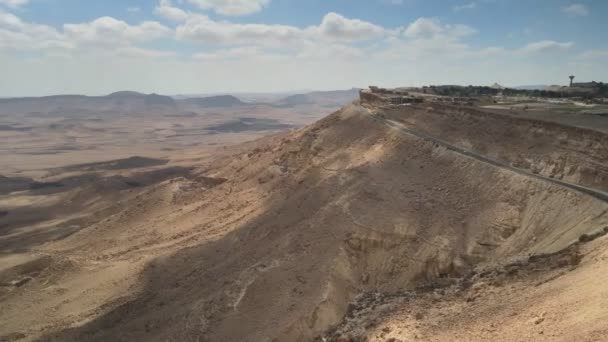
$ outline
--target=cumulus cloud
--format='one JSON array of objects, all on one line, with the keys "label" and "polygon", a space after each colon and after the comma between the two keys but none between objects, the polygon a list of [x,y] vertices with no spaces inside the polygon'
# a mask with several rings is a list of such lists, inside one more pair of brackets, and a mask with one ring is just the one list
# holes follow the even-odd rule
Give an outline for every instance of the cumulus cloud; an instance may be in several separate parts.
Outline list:
[{"label": "cumulus cloud", "polygon": [[[571,49],[574,43],[549,40],[532,42],[518,49],[506,49],[499,47],[474,48],[466,43],[466,37],[476,33],[475,29],[465,25],[443,23],[437,18],[419,18],[404,27],[391,29],[358,19],[348,18],[333,12],[326,14],[317,25],[306,27],[252,23],[236,23],[225,20],[215,20],[207,16],[185,11],[174,6],[170,0],[160,0],[156,11],[164,17],[180,22],[174,30],[156,21],[145,21],[134,25],[112,17],[101,17],[87,23],[64,24],[61,31],[49,26],[28,23],[11,13],[0,11],[0,48],[4,50],[69,49],[74,52],[108,50],[124,56],[137,57],[166,57],[177,56],[176,52],[141,48],[136,44],[167,38],[204,44],[206,51],[193,56],[195,60],[243,59],[320,58],[332,58],[355,59],[368,55],[373,49],[374,55],[382,58],[415,60],[421,58],[440,58],[447,55],[464,57],[468,56],[489,57],[518,53],[519,55]],[[359,42],[379,37],[372,46]]]},{"label": "cumulus cloud", "polygon": [[155,12],[162,17],[170,20],[179,22],[184,21],[188,18],[189,14],[185,11],[177,7],[173,6],[170,0],[161,0],[159,4],[155,9]]},{"label": "cumulus cloud", "polygon": [[4,12],[0,10],[0,49],[9,50],[31,50],[49,48],[62,47],[66,48],[70,46],[69,42],[65,41],[64,37],[55,29],[49,26],[23,22],[20,18],[10,13]]},{"label": "cumulus cloud", "polygon": [[2,4],[12,8],[15,8],[23,6],[29,3],[29,0],[0,0],[0,4]]},{"label": "cumulus cloud", "polygon": [[[101,53],[103,49],[115,53],[132,56],[167,56],[167,52],[141,49],[132,44],[139,42],[150,41],[170,35],[172,30],[156,22],[147,21],[137,25],[131,25],[123,21],[110,17],[101,17],[90,22],[75,24],[64,24],[62,32],[50,26],[25,22],[15,15],[7,12],[0,11],[0,50],[10,50],[14,51],[37,50],[54,55],[58,54],[58,50],[68,50],[75,52],[84,53],[88,51],[96,53]],[[115,48],[107,50],[108,46]],[[176,55],[172,51],[169,55]]]},{"label": "cumulus cloud", "polygon": [[529,43],[519,50],[522,52],[527,53],[537,53],[550,51],[561,50],[566,50],[572,48],[575,44],[572,42],[559,42],[551,40],[545,40]]},{"label": "cumulus cloud", "polygon": [[447,37],[459,38],[475,34],[477,31],[470,26],[459,24],[454,25],[444,24],[437,18],[429,18],[421,17],[416,20],[407,26],[404,31],[404,35],[409,38],[431,38],[440,36]]},{"label": "cumulus cloud", "polygon": [[14,15],[10,13],[4,12],[0,10],[0,27],[9,28],[20,28],[24,26],[24,24],[21,20],[21,19]]},{"label": "cumulus cloud", "polygon": [[368,39],[382,35],[385,31],[382,27],[360,20],[347,18],[335,13],[329,13],[322,20],[319,26],[314,26],[303,28],[287,25],[251,24],[243,24],[226,21],[217,21],[203,15],[190,14],[185,22],[176,28],[177,39],[220,44],[247,44],[253,42],[260,45],[274,46],[285,45],[300,45],[309,40],[355,41]]},{"label": "cumulus cloud", "polygon": [[562,12],[563,12],[570,15],[581,16],[587,16],[589,13],[589,11],[585,5],[579,3],[575,3],[568,6],[562,7]]},{"label": "cumulus cloud", "polygon": [[219,14],[230,16],[240,16],[255,13],[260,11],[271,2],[269,0],[187,0],[191,3],[204,10],[212,10]]},{"label": "cumulus cloud", "polygon": [[289,43],[301,38],[303,30],[296,27],[284,25],[250,24],[238,24],[225,21],[215,21],[203,15],[192,15],[181,25],[176,28],[176,34],[178,39],[188,40],[208,43],[231,44],[246,44],[252,42],[263,45],[277,45]]},{"label": "cumulus cloud", "polygon": [[102,43],[113,44],[122,44],[134,41],[147,41],[157,39],[168,35],[172,30],[158,22],[150,21],[146,21],[138,25],[130,25],[123,21],[110,17],[101,17],[91,22],[76,24],[64,24],[64,32],[67,38],[80,42]]},{"label": "cumulus cloud", "polygon": [[348,19],[336,13],[331,12],[326,14],[318,28],[319,32],[326,37],[341,40],[363,40],[379,36],[383,34],[385,30],[381,27],[358,19]]},{"label": "cumulus cloud", "polygon": [[443,32],[443,28],[440,23],[438,19],[430,18],[420,18],[408,25],[404,33],[406,37],[414,38],[424,36],[430,36],[438,34]]}]

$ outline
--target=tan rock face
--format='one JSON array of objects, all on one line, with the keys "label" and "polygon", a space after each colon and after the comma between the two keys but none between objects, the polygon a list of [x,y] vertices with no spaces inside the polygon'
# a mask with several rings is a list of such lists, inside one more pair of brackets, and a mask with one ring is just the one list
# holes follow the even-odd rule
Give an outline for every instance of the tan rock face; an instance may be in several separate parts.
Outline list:
[{"label": "tan rock face", "polygon": [[[310,341],[341,321],[350,312],[349,305],[360,293],[394,293],[436,283],[451,285],[477,264],[493,263],[526,254],[557,252],[608,221],[606,203],[571,190],[496,167],[380,123],[367,109],[353,104],[304,129],[259,141],[234,153],[199,162],[183,175],[114,194],[77,194],[100,206],[78,232],[64,239],[44,245],[28,255],[44,255],[50,258],[35,275],[12,268],[5,278],[31,277],[30,281],[2,296],[1,322],[6,322],[2,332],[61,340],[238,341]],[[410,322],[406,328],[362,321],[365,333],[379,327],[378,338],[398,338],[401,330],[420,337],[428,336],[427,327]],[[425,320],[433,303],[444,296],[439,293],[406,315],[417,321]],[[367,301],[386,314],[398,307],[400,302],[389,302],[380,295]],[[471,303],[478,303],[495,295],[482,282]],[[463,304],[448,308],[456,312]]]}]

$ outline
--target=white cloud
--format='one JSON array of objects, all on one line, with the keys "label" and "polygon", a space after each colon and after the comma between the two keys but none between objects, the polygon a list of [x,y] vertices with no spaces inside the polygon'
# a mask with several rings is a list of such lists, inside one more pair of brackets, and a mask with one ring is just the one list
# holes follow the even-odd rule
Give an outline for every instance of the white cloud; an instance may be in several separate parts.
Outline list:
[{"label": "white cloud", "polygon": [[269,0],[188,0],[188,1],[204,10],[210,9],[219,14],[230,16],[240,16],[255,13],[260,11],[271,2]]},{"label": "white cloud", "polygon": [[538,53],[550,51],[561,50],[566,50],[572,48],[575,44],[572,42],[559,42],[551,40],[545,40],[541,41],[529,43],[519,50],[522,52],[527,53]]},{"label": "white cloud", "polygon": [[16,28],[20,28],[24,26],[24,23],[16,16],[10,13],[4,12],[0,10],[0,27]]},{"label": "white cloud", "polygon": [[325,15],[318,29],[320,33],[326,37],[339,40],[363,40],[379,36],[383,34],[384,30],[382,27],[363,21],[356,19],[349,19],[333,12],[331,12]]},{"label": "white cloud", "polygon": [[171,31],[169,28],[157,22],[151,21],[146,21],[138,25],[130,25],[123,21],[110,17],[101,17],[91,22],[76,24],[64,24],[64,32],[67,38],[78,42],[114,45],[125,44],[134,41],[148,41],[168,36]]},{"label": "white cloud", "polygon": [[458,5],[454,6],[453,9],[456,12],[458,12],[466,10],[471,10],[476,8],[477,7],[475,2],[471,2],[466,4]]},{"label": "white cloud", "polygon": [[414,38],[425,36],[430,36],[438,34],[443,32],[443,28],[440,24],[439,19],[429,18],[420,18],[408,25],[404,33],[407,37]]},{"label": "white cloud", "polygon": [[568,6],[566,6],[562,8],[562,12],[566,13],[566,14],[578,16],[587,16],[589,13],[589,11],[585,5],[579,3],[575,3]]},{"label": "white cloud", "polygon": [[49,26],[23,22],[20,18],[10,13],[4,12],[0,10],[0,49],[9,50],[30,50],[61,47],[69,47],[70,45],[58,31]]},{"label": "white cloud", "polygon": [[60,50],[69,50],[72,54],[77,53],[83,54],[90,53],[102,54],[111,53],[119,54],[123,56],[131,56],[150,57],[176,55],[172,52],[141,49],[133,45],[133,43],[153,40],[170,35],[172,30],[156,22],[146,22],[136,25],[130,25],[123,21],[108,17],[103,17],[87,23],[73,24],[63,24],[63,32],[49,26],[25,22],[15,15],[0,10],[0,50],[9,51],[32,51],[37,50],[44,54],[51,55],[61,55]]},{"label": "white cloud", "polygon": [[15,8],[23,6],[29,3],[29,0],[0,0],[0,4],[2,4],[12,8]]},{"label": "white cloud", "polygon": [[456,24],[454,25],[446,25],[445,28],[446,26],[447,35],[453,37],[457,37],[459,38],[473,35],[477,33],[477,30],[467,25],[460,24]]},{"label": "white cloud", "polygon": [[260,45],[278,45],[292,43],[302,38],[303,30],[296,27],[284,25],[250,24],[237,24],[224,21],[215,21],[205,16],[199,15],[191,15],[184,23],[176,28],[176,32],[178,39],[182,39],[207,43],[230,44],[246,44],[251,42],[255,42]]},{"label": "white cloud", "polygon": [[179,8],[173,6],[170,0],[161,0],[159,4],[155,9],[155,12],[162,17],[170,20],[179,22],[184,21],[188,18],[189,14],[185,11]]},{"label": "white cloud", "polygon": [[475,34],[477,31],[470,26],[459,24],[454,25],[444,24],[437,18],[429,18],[421,17],[416,20],[407,26],[404,32],[404,35],[409,38],[429,38],[441,36],[446,37],[459,38]]},{"label": "white cloud", "polygon": [[176,28],[176,34],[178,39],[210,43],[231,45],[238,44],[248,44],[252,42],[264,46],[300,46],[307,41],[323,40],[332,41],[349,41],[364,40],[380,36],[385,33],[382,27],[357,19],[349,19],[333,12],[326,15],[319,26],[312,26],[304,28],[286,25],[252,24],[243,24],[226,21],[216,21],[206,16],[195,14],[189,14],[185,22]]}]

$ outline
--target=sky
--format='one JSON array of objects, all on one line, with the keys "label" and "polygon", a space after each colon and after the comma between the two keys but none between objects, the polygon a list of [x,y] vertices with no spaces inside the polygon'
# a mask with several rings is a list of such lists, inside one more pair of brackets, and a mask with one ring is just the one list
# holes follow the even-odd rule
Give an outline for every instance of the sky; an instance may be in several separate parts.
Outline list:
[{"label": "sky", "polygon": [[76,94],[101,95],[120,90],[131,90],[172,95],[181,94],[244,92],[278,92],[307,89],[328,90],[376,85],[388,87],[436,84],[490,85],[496,82],[505,86],[548,84],[568,84],[568,75],[576,75],[576,81],[608,81],[608,0],[240,0],[0,0],[0,97]]}]

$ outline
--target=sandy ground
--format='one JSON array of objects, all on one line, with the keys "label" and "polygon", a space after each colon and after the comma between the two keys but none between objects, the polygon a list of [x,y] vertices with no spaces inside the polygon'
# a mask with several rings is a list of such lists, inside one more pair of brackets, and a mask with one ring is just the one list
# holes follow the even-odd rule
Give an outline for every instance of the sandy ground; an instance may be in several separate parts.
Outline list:
[{"label": "sandy ground", "polygon": [[213,151],[219,147],[229,146],[259,138],[272,133],[303,126],[311,123],[337,108],[328,108],[315,104],[279,108],[266,105],[252,105],[240,107],[214,108],[181,114],[152,111],[144,114],[114,112],[110,113],[73,115],[47,114],[43,116],[19,115],[0,115],[0,139],[3,143],[0,147],[0,174],[7,176],[11,175],[36,174],[32,171],[77,164],[139,156],[146,156],[156,158],[174,158],[183,153],[197,153]]},{"label": "sandy ground", "polygon": [[592,243],[575,245],[563,252],[534,259],[523,259],[471,273],[465,279],[452,279],[452,286],[438,286],[411,291],[391,294],[369,293],[361,296],[351,306],[351,310],[342,324],[325,337],[326,341],[366,340],[371,341],[501,341],[605,341],[608,337],[608,328],[605,323],[608,318],[606,280],[608,239],[604,237]]},{"label": "sandy ground", "polygon": [[[37,179],[4,178],[0,204],[0,335],[2,340],[83,341],[307,341],[323,337],[345,341],[364,338],[380,340],[400,339],[461,340],[566,340],[575,336],[592,342],[605,338],[605,304],[602,277],[592,276],[605,268],[605,237],[569,248],[582,237],[608,225],[608,204],[571,189],[489,165],[379,123],[362,106],[352,105],[305,128],[226,148],[175,155],[168,160],[153,158],[131,158],[116,161],[46,169]],[[516,275],[501,271],[513,261],[526,260],[531,255],[560,252],[565,253],[517,266]],[[365,309],[353,309],[365,293],[380,293],[378,301],[389,308],[376,313],[375,299],[363,301]],[[354,312],[361,312],[363,331],[349,327],[343,318]],[[470,287],[449,287],[461,279],[469,279]],[[415,292],[422,286],[433,290]],[[434,291],[439,283],[443,292]]]}]

